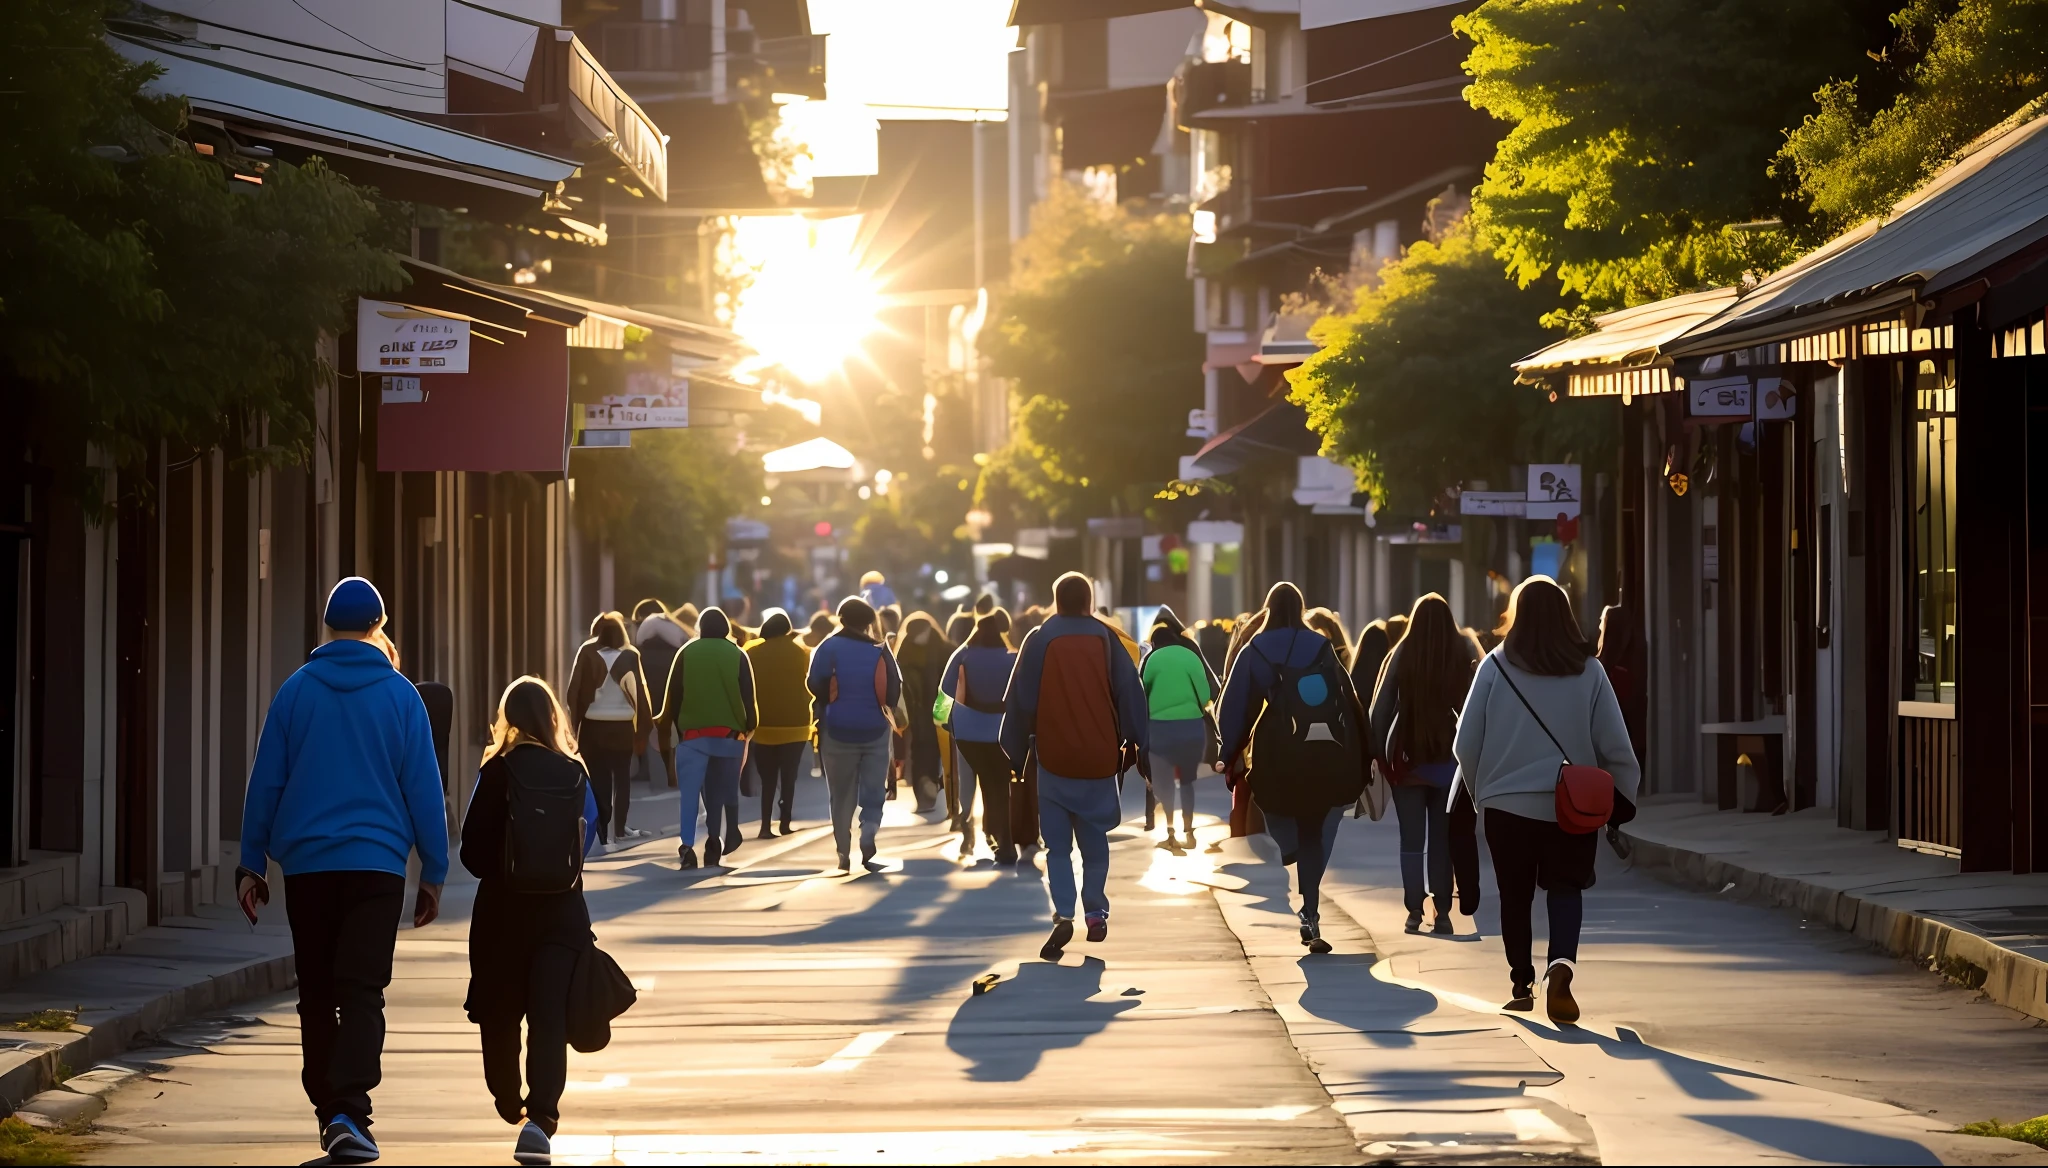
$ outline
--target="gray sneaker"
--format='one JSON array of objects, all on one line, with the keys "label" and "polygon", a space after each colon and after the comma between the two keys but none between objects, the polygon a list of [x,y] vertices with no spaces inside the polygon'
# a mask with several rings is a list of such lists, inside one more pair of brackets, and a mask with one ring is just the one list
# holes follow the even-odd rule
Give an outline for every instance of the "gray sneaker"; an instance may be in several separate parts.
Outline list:
[{"label": "gray sneaker", "polygon": [[521,1129],[514,1148],[514,1158],[517,1163],[533,1165],[551,1165],[551,1142],[549,1136],[532,1121],[527,1121]]}]

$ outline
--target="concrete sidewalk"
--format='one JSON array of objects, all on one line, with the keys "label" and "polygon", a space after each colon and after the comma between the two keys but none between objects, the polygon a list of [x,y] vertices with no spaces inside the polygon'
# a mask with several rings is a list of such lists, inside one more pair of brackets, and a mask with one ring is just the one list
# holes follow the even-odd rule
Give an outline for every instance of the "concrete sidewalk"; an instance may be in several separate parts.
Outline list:
[{"label": "concrete sidewalk", "polygon": [[2014,1010],[2048,1021],[2048,874],[1962,873],[1957,860],[1900,848],[1881,833],[1852,831],[1836,826],[1832,809],[1813,809],[1781,816],[1721,811],[1686,800],[1648,801],[1624,832],[1634,843],[1631,865],[1668,882],[1706,892],[1793,909],[1913,961]]}]

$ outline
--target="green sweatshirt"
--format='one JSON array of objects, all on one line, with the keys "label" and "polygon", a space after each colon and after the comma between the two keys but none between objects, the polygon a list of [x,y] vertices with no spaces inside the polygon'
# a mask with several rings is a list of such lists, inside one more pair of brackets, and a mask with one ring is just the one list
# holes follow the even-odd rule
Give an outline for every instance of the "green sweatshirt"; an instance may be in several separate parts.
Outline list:
[{"label": "green sweatshirt", "polygon": [[679,734],[691,730],[720,726],[739,732],[751,732],[757,724],[752,665],[740,647],[726,638],[698,638],[684,647],[673,663],[659,722],[672,722]]},{"label": "green sweatshirt", "polygon": [[1195,652],[1181,645],[1167,645],[1154,650],[1146,656],[1141,672],[1141,678],[1148,700],[1150,716],[1154,721],[1192,720],[1203,717],[1203,708],[1214,696],[1205,664]]}]

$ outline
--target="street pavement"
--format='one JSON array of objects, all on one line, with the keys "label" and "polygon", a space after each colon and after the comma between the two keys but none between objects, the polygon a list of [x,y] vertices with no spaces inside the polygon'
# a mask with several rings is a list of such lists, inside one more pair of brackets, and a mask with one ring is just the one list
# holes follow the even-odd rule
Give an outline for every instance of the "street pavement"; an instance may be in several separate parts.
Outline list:
[{"label": "street pavement", "polygon": [[[835,877],[825,828],[743,845],[727,875],[677,873],[672,835],[593,861],[587,883],[599,938],[643,991],[605,1052],[572,1056],[557,1163],[1439,1162],[1444,1163],[2048,1163],[2028,1145],[1947,1134],[1967,1120],[2048,1113],[2048,1031],[1832,931],[1773,910],[1681,892],[1604,862],[1588,904],[1580,1028],[1499,1012],[1506,979],[1490,903],[1457,941],[1403,935],[1392,823],[1345,822],[1324,925],[1338,952],[1305,957],[1266,839],[1174,856],[1141,835],[1135,788],[1115,844],[1111,938],[1099,946],[1076,941],[1058,966],[1036,960],[1047,917],[1039,873],[960,865],[953,836],[894,801],[882,837],[888,873]],[[313,1122],[297,1083],[297,1021],[288,994],[166,1034],[164,1047],[135,1053],[156,1073],[113,1094],[99,1160],[126,1163],[298,1163],[314,1153]],[[390,1163],[508,1163],[511,1135],[482,1090],[475,1031],[463,1016],[467,887],[452,886],[446,922],[402,933],[376,1130]],[[1204,782],[1204,843],[1223,836],[1221,782]],[[674,797],[639,800],[635,822],[674,825]],[[819,823],[822,782],[800,781],[800,823]],[[979,997],[971,985],[990,972],[1000,980]]]}]

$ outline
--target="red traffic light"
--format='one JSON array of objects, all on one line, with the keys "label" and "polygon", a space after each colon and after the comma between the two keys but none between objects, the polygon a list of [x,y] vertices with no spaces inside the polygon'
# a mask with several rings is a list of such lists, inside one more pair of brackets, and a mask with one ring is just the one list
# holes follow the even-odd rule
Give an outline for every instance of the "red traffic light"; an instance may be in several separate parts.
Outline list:
[{"label": "red traffic light", "polygon": [[830,537],[833,533],[833,528],[830,522],[821,520],[814,525],[814,534],[822,538]]}]

